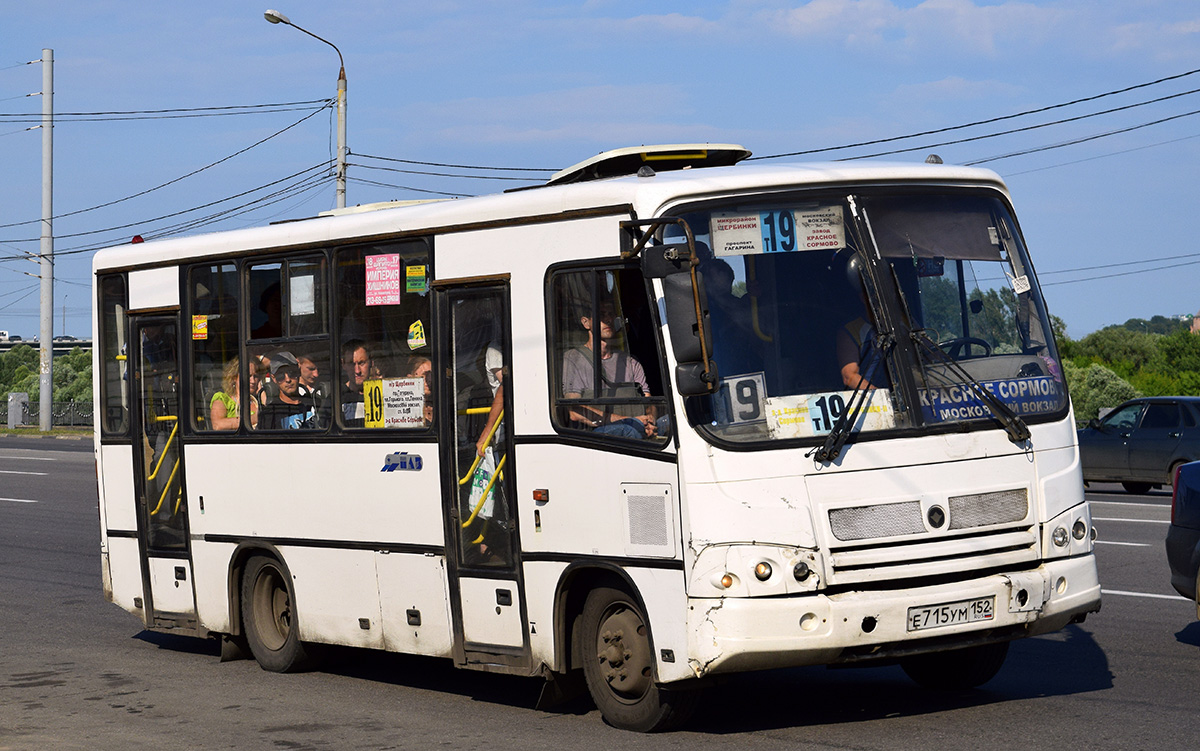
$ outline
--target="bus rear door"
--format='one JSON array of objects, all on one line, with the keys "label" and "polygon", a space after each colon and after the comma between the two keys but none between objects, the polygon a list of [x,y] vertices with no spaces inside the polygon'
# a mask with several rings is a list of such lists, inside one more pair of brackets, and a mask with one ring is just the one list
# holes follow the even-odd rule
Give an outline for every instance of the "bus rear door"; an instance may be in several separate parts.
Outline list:
[{"label": "bus rear door", "polygon": [[178,332],[178,323],[175,317],[148,315],[133,318],[133,340],[136,344],[133,373],[135,388],[134,463],[139,543],[142,560],[144,604],[144,620],[147,626],[194,629],[196,625],[195,598],[192,578],[183,467]]}]

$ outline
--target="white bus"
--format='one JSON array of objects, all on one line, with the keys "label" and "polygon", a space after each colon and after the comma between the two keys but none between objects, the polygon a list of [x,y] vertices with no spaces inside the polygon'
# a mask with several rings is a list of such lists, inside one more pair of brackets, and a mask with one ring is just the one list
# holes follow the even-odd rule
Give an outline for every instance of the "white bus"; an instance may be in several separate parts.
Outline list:
[{"label": "white bus", "polygon": [[94,256],[97,432],[104,593],[148,628],[221,639],[223,657],[249,652],[267,671],[302,670],[322,643],[446,657],[459,667],[546,678],[548,700],[586,688],[611,725],[649,732],[682,723],[713,676],[784,666],[897,662],[922,686],[976,686],[996,675],[1011,640],[1059,629],[1100,609],[1100,591],[1071,408],[1046,308],[1004,184],[990,171],[935,164],[737,164],[750,154],[737,145],[626,148],[587,160],[538,187],[478,198],[387,206],[252,229],[110,248]]}]

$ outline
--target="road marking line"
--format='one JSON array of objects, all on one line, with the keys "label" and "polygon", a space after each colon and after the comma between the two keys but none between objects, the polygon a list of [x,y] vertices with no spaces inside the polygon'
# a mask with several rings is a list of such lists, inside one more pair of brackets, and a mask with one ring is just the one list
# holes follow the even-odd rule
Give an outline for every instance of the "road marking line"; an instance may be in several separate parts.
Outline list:
[{"label": "road marking line", "polygon": [[1126,542],[1102,540],[1096,540],[1095,543],[1098,544],[1119,545],[1124,546],[1132,546],[1145,547],[1150,546],[1150,544],[1144,543]]},{"label": "road marking line", "polygon": [[25,475],[44,476],[49,473],[43,472],[17,471],[13,470],[0,470],[0,474],[10,474]]},{"label": "road marking line", "polygon": [[1178,595],[1167,595],[1114,590],[1102,589],[1101,593],[1107,595],[1114,595],[1138,597],[1158,599],[1179,600],[1191,603],[1195,601]]},{"label": "road marking line", "polygon": [[1170,524],[1169,520],[1142,519],[1120,518],[1115,518],[1093,517],[1092,521],[1107,521],[1122,522],[1145,523],[1166,524]]},{"label": "road marking line", "polygon": [[24,499],[12,498],[0,498],[0,501],[4,501],[20,503],[37,503],[37,500]]},{"label": "road marking line", "polygon": [[17,460],[40,461],[53,461],[56,459],[45,457],[37,457],[15,456],[0,456],[0,460]]},{"label": "road marking line", "polygon": [[1110,505],[1127,506],[1134,507],[1156,509],[1169,509],[1171,504],[1151,504],[1128,502],[1120,502],[1096,500],[1092,500],[1088,502],[1093,505],[1101,505],[1099,504]]}]

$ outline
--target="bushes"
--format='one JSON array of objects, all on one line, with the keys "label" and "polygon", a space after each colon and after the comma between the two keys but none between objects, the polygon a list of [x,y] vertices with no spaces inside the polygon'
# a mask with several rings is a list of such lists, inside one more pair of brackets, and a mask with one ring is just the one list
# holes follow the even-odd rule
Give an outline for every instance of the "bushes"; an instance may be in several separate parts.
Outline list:
[{"label": "bushes", "polygon": [[[92,402],[92,364],[91,351],[76,347],[69,353],[55,358],[53,372],[53,402]],[[20,344],[0,356],[0,399],[7,400],[7,394],[14,392],[23,392],[30,395],[31,400],[36,400],[40,392],[39,364],[40,356],[38,350],[29,345]]]}]

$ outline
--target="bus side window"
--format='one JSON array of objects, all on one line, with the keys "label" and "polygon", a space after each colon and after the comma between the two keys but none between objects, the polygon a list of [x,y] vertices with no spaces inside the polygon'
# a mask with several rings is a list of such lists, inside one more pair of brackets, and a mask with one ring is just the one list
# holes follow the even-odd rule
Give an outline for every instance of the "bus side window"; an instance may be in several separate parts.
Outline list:
[{"label": "bus side window", "polygon": [[[387,425],[418,430],[429,425],[433,418],[423,406],[418,414],[384,414],[385,405],[397,404],[397,400],[382,398],[384,389],[424,392],[424,403],[433,404],[432,354],[431,305],[428,281],[431,275],[430,243],[423,239],[343,248],[335,255],[335,291],[334,330],[338,361],[335,373],[330,374],[333,392],[338,396],[332,412],[343,429],[380,429]],[[365,399],[368,392],[380,398]]]},{"label": "bus side window", "polygon": [[644,279],[637,269],[614,268],[556,273],[551,280],[552,309],[551,324],[555,373],[553,414],[556,424],[563,429],[584,432],[607,439],[663,441],[671,431],[663,379],[663,370],[653,323],[654,318]]},{"label": "bus side window", "polygon": [[237,417],[242,408],[239,397],[238,348],[238,314],[240,299],[236,264],[223,263],[191,267],[188,277],[188,318],[191,328],[192,425],[195,430],[237,430]]},{"label": "bus side window", "polygon": [[126,435],[129,427],[129,379],[127,335],[128,329],[126,284],[124,275],[115,275],[103,278],[100,282],[100,340],[97,344],[100,354],[101,395],[103,414],[99,418],[103,434],[107,436]]}]

